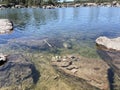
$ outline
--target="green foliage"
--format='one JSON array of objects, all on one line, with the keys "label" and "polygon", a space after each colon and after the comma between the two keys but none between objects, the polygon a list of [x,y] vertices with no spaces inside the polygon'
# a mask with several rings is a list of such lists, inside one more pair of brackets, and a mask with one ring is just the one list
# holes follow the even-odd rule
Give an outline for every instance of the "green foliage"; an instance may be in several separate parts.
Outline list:
[{"label": "green foliage", "polygon": [[24,5],[27,6],[25,5],[30,6],[38,6],[39,5],[40,6],[44,4],[45,3],[52,4],[53,5],[57,4],[58,0],[4,0],[0,1],[1,4],[10,4],[11,3]]},{"label": "green foliage", "polygon": [[[49,5],[55,5],[59,4],[59,1],[61,0],[1,0],[0,3],[1,4],[9,4],[13,3],[14,4],[18,4],[28,6],[36,6]],[[112,3],[114,0],[73,0],[73,2],[69,2],[72,3],[88,3],[86,2],[95,3],[99,3],[108,2]],[[63,3],[69,3],[68,1],[69,0],[63,0]],[[117,1],[119,2],[119,0],[116,0]]]}]

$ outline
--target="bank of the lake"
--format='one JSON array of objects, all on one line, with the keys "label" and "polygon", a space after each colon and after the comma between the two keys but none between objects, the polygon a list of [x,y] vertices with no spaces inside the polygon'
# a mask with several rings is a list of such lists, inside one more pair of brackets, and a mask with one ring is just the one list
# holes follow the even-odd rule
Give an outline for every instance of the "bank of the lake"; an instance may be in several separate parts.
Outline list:
[{"label": "bank of the lake", "polygon": [[64,8],[69,7],[75,7],[73,8],[80,7],[120,7],[120,2],[118,1],[93,1],[95,2],[87,1],[73,1],[75,2],[71,1],[70,2],[68,1],[64,2],[56,1],[50,1],[46,2],[48,1],[44,2],[44,1],[40,3],[34,4],[36,3],[32,4],[34,3],[29,4],[31,3],[28,4],[26,1],[27,4],[26,5],[24,1],[24,3],[22,2],[17,3],[19,2],[6,2],[8,3],[4,2],[2,4],[2,0],[0,3],[0,9],[4,9],[9,8],[13,9],[18,8],[38,8],[49,9],[62,8],[66,7]]}]

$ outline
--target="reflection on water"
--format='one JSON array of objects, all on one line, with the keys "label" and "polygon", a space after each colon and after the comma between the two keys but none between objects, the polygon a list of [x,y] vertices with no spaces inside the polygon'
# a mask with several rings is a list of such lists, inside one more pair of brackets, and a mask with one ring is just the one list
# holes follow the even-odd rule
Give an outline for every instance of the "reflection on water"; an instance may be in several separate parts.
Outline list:
[{"label": "reflection on water", "polygon": [[[120,27],[119,28],[120,20],[120,8],[116,8],[112,7],[108,8],[104,7],[81,7],[79,8],[64,8],[50,9],[52,10],[46,9],[38,9],[40,8],[34,9],[11,9],[1,10],[0,13],[0,18],[8,18],[13,21],[14,25],[14,32],[10,34],[0,35],[0,46],[2,47],[6,45],[9,47],[15,43],[14,41],[15,39],[19,42],[20,40],[21,43],[22,38],[27,38],[28,41],[27,42],[32,39],[36,39],[49,38],[49,42],[54,41],[60,40],[58,44],[58,42],[54,43],[56,47],[58,46],[59,48],[59,44],[62,45],[62,43],[67,43],[74,46],[71,47],[73,48],[67,51],[73,53],[77,52],[76,53],[84,54],[82,55],[86,56],[86,53],[92,53],[93,57],[96,52],[94,42],[97,37],[103,35],[110,37],[116,37],[120,35],[120,31],[119,33]],[[18,46],[22,44],[18,43],[17,43]],[[85,48],[85,50],[82,49]],[[34,43],[33,46],[34,48]]]}]

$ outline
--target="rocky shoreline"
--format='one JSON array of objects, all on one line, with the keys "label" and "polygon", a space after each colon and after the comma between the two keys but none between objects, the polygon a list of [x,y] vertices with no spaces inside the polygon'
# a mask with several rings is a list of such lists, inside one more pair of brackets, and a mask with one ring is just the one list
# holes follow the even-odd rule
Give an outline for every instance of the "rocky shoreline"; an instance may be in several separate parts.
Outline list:
[{"label": "rocky shoreline", "polygon": [[116,1],[112,1],[114,2],[109,3],[111,2],[96,3],[71,3],[73,2],[69,3],[60,3],[56,5],[49,5],[35,6],[31,6],[19,5],[21,4],[17,5],[13,4],[7,4],[9,5],[5,4],[0,4],[0,9],[13,8],[11,9],[18,8],[37,8],[50,9],[60,8],[67,7],[120,7],[120,3]]}]

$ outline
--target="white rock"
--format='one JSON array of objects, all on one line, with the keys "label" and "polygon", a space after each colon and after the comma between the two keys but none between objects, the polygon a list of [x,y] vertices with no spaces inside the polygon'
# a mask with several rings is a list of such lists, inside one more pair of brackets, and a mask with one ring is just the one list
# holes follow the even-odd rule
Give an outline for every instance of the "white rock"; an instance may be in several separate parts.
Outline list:
[{"label": "white rock", "polygon": [[11,32],[13,29],[13,24],[10,20],[6,19],[0,19],[0,34],[7,33]]},{"label": "white rock", "polygon": [[6,61],[6,55],[0,54],[0,61]]},{"label": "white rock", "polygon": [[120,51],[120,37],[116,38],[110,39],[104,36],[102,36],[96,39],[96,43],[99,47],[100,45],[102,49],[102,47],[109,50],[113,50]]}]

